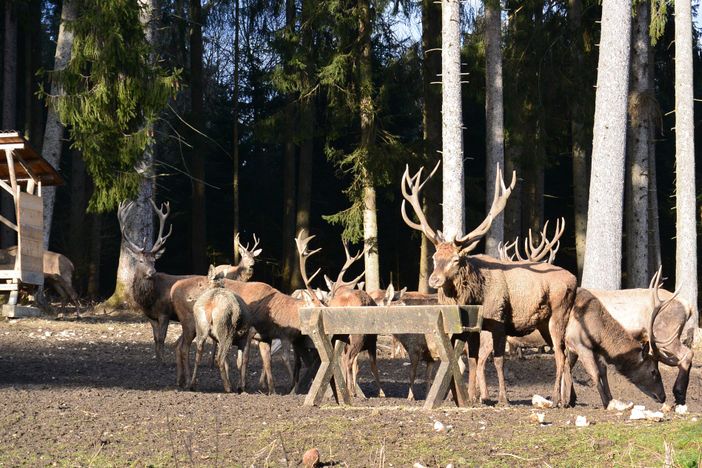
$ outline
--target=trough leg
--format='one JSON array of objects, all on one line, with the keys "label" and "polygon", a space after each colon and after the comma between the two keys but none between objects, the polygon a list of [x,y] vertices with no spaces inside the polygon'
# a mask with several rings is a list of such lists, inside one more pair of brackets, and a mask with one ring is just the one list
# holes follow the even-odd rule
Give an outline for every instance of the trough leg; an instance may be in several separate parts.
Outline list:
[{"label": "trough leg", "polygon": [[314,343],[321,359],[321,363],[310,389],[305,399],[304,405],[309,406],[318,405],[324,397],[325,391],[332,378],[334,379],[334,384],[332,388],[335,397],[338,403],[343,404],[350,404],[350,398],[346,383],[344,379],[344,373],[339,364],[345,345],[341,340],[337,340],[332,348],[330,337],[325,334],[320,311],[315,311],[311,318],[311,322],[313,327],[310,337]]}]

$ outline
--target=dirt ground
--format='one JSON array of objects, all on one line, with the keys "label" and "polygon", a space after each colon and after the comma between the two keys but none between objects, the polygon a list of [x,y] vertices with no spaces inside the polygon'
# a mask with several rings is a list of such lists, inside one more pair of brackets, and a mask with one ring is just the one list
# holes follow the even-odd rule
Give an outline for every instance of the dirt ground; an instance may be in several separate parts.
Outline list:
[{"label": "dirt ground", "polygon": [[[551,355],[532,355],[525,359],[512,358],[506,363],[509,398],[512,404],[509,408],[486,407],[458,409],[449,401],[436,411],[423,411],[424,383],[415,387],[418,402],[406,402],[408,367],[403,359],[390,359],[383,346],[379,365],[386,398],[379,398],[366,362],[361,362],[361,386],[371,398],[355,400],[353,408],[339,408],[331,400],[319,408],[302,407],[303,395],[269,396],[256,392],[260,368],[257,353],[252,356],[247,394],[222,394],[218,371],[204,367],[198,393],[176,390],[173,345],[180,331],[177,324],[171,325],[168,336],[167,364],[159,365],[154,358],[151,329],[147,322],[100,317],[79,319],[26,319],[0,322],[0,466],[297,466],[306,448],[317,447],[326,466],[411,466],[417,462],[425,466],[508,465],[531,466],[576,465],[638,465],[663,464],[667,439],[675,440],[676,463],[693,466],[702,446],[702,372],[698,349],[688,394],[689,415],[666,414],[664,422],[628,421],[628,414],[601,410],[599,397],[579,364],[574,374],[579,402],[577,408],[545,410],[548,425],[542,426],[532,420],[531,396],[536,393],[549,397],[554,371]],[[610,383],[614,397],[656,409],[660,406],[611,371]],[[288,378],[280,360],[275,358],[274,369],[279,392],[287,386]],[[677,370],[661,366],[669,401]],[[585,415],[591,426],[575,428],[575,417]],[[494,398],[496,381],[492,368],[488,379]],[[436,420],[448,429],[435,432]]]}]

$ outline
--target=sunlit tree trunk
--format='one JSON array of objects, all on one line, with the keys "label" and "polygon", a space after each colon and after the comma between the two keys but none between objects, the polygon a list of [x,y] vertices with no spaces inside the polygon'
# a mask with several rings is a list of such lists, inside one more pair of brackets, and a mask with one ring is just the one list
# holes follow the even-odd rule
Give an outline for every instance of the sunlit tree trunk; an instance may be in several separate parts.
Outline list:
[{"label": "sunlit tree trunk", "polygon": [[[52,106],[49,105],[42,147],[42,157],[57,169],[60,163],[63,141],[64,128]],[[61,18],[54,60],[54,70],[60,70],[66,67],[70,59],[73,40],[73,33],[65,28],[65,22],[73,20],[77,17],[76,5],[74,0],[64,0],[62,3]],[[44,248],[48,250],[52,221],[56,187],[42,187],[44,226]],[[55,96],[62,93],[60,86],[52,81],[51,88],[51,94]]]},{"label": "sunlit tree trunk", "polygon": [[[440,158],[441,144],[441,52],[441,14],[440,5],[433,0],[422,0],[422,48],[424,55],[422,63],[423,83],[423,147],[425,163],[425,172],[429,173]],[[441,221],[441,182],[439,173],[428,181],[423,192],[423,210],[431,226],[438,226]],[[434,252],[433,244],[421,233],[420,261],[418,291],[428,293],[431,289],[428,284],[428,279],[432,269],[431,257]]]},{"label": "sunlit tree trunk", "polygon": [[238,264],[239,258],[238,244],[235,241],[240,229],[240,204],[239,181],[240,154],[239,135],[239,101],[240,89],[239,85],[240,69],[240,56],[239,45],[240,23],[240,0],[235,0],[235,23],[234,42],[233,46],[234,50],[234,68],[233,85],[234,91],[233,102],[232,147],[233,173],[232,178],[233,212],[233,230],[232,234],[233,254],[233,262]]},{"label": "sunlit tree trunk", "polygon": [[649,34],[650,6],[648,2],[641,2],[636,5],[634,20],[632,27],[632,50],[629,104],[628,157],[628,174],[626,215],[627,239],[627,288],[646,288],[650,279],[648,255],[649,225],[649,146],[653,143],[650,139],[652,131],[655,101],[653,96],[652,81],[649,75],[649,50],[651,46]]},{"label": "sunlit tree trunk", "polygon": [[692,26],[691,7],[691,0],[676,0],[675,5],[675,126],[676,160],[676,279],[677,286],[682,288],[681,297],[687,300],[694,309],[687,326],[690,333],[699,326],[697,306],[697,258],[695,178],[694,115]]},{"label": "sunlit tree trunk", "polygon": [[[485,2],[486,70],[486,211],[490,209],[495,190],[494,184],[497,166],[504,171],[504,123],[502,67],[501,30],[501,9],[499,0],[490,0]],[[498,244],[504,240],[504,214],[500,214],[493,221],[489,232],[486,238],[486,254],[496,257],[498,256]]]},{"label": "sunlit tree trunk", "polygon": [[449,238],[462,234],[465,228],[465,216],[462,117],[461,100],[460,33],[460,2],[456,0],[442,0],[442,147],[443,169],[443,189],[442,200],[443,232]]},{"label": "sunlit tree trunk", "polygon": [[589,197],[586,248],[582,283],[583,287],[617,290],[621,285],[622,228],[627,113],[627,98],[629,71],[629,41],[631,26],[631,0],[603,0],[593,138],[592,169]]},{"label": "sunlit tree trunk", "polygon": [[372,93],[373,87],[371,58],[371,14],[369,0],[359,0],[358,4],[359,20],[358,30],[360,47],[359,68],[359,100],[361,127],[361,147],[365,161],[363,195],[363,217],[365,274],[366,290],[372,291],[380,289],[378,231],[376,205],[376,194],[372,175],[368,172],[367,163],[371,155],[372,148],[375,143],[375,112]]}]

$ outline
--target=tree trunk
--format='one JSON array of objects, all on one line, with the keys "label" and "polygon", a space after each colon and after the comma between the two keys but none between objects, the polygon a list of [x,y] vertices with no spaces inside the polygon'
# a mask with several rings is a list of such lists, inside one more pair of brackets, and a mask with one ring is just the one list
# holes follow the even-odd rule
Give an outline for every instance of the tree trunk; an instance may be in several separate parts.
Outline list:
[{"label": "tree trunk", "polygon": [[[146,149],[143,156],[135,169],[141,176],[139,191],[129,218],[130,224],[124,228],[129,238],[152,242],[154,235],[154,220],[151,202],[154,198],[155,181],[154,168],[154,144],[149,144]],[[132,285],[134,280],[136,264],[135,259],[121,238],[116,284],[114,292],[110,298],[100,306],[106,309],[136,308],[132,293]],[[157,27],[155,14],[158,10],[157,0],[138,0],[142,8],[140,20],[144,28],[147,41],[155,48],[157,42],[156,35]],[[146,249],[151,245],[145,245]],[[150,59],[155,60],[155,56]]]},{"label": "tree trunk", "polygon": [[[504,171],[504,121],[503,98],[502,61],[501,36],[501,9],[499,0],[485,1],[486,74],[486,214],[489,210],[495,193],[495,182],[497,166]],[[493,221],[489,232],[486,238],[486,254],[494,257],[498,257],[498,244],[504,241],[504,214],[500,213]]]},{"label": "tree trunk", "polygon": [[660,230],[658,204],[656,159],[656,150],[654,141],[655,137],[655,128],[650,128],[650,140],[652,143],[649,147],[648,169],[649,171],[649,194],[648,198],[649,206],[648,208],[649,212],[648,218],[649,222],[649,239],[648,243],[649,249],[648,255],[649,261],[649,272],[656,271],[662,263],[661,253]]},{"label": "tree trunk", "polygon": [[[87,205],[87,192],[86,188],[87,178],[87,174],[84,162],[76,150],[72,150],[69,154],[71,154],[70,200],[69,217],[69,257],[73,263],[75,268],[74,275],[76,282],[85,278],[85,273],[84,266],[87,262],[89,252],[85,248],[87,231],[85,225],[85,213]],[[83,289],[76,287],[75,290]]]},{"label": "tree trunk", "polygon": [[442,0],[442,121],[443,199],[442,213],[443,219],[443,233],[449,239],[464,233],[465,227],[465,207],[464,184],[461,83],[460,48],[460,2],[456,0]]},{"label": "tree trunk", "polygon": [[31,111],[27,110],[31,115],[31,119],[29,129],[30,142],[37,151],[41,152],[43,139],[44,119],[44,106],[42,101],[36,94],[39,88],[39,80],[36,78],[38,70],[42,67],[42,27],[41,23],[42,15],[42,2],[38,0],[32,0],[30,3],[30,30],[32,35],[31,40],[30,60],[31,82],[31,93],[30,100]]},{"label": "tree trunk", "polygon": [[233,230],[232,234],[233,254],[233,263],[238,265],[239,257],[239,247],[236,241],[240,228],[240,205],[239,182],[240,151],[239,138],[239,127],[238,123],[239,115],[239,101],[240,89],[239,85],[240,69],[240,56],[239,45],[240,23],[240,0],[236,0],[235,11],[234,54],[234,82],[232,140],[232,151],[233,169],[232,180],[233,210]]},{"label": "tree trunk", "polygon": [[653,143],[650,139],[652,129],[655,103],[652,86],[652,81],[649,75],[649,49],[651,45],[649,34],[650,6],[647,1],[636,4],[635,19],[632,28],[632,52],[629,103],[628,160],[627,221],[627,288],[646,288],[650,279],[648,256],[649,222],[648,218],[649,202],[649,146]]},{"label": "tree trunk", "polygon": [[[311,212],[312,170],[314,154],[315,118],[314,96],[306,95],[300,99],[299,108],[300,115],[299,122],[299,133],[301,138],[297,184],[297,195],[295,229],[296,234],[303,230],[309,232]],[[313,44],[312,15],[314,4],[312,0],[303,0],[301,15],[301,48],[305,56],[307,73],[302,76],[302,88],[305,94],[311,89],[312,77],[309,75],[313,69],[313,59],[314,55]],[[299,271],[299,265],[297,261],[293,261],[289,280],[290,290],[300,289],[303,285]],[[292,243],[292,239],[288,239],[287,243]]]},{"label": "tree trunk", "polygon": [[631,0],[603,0],[600,44],[593,138],[592,171],[589,196],[586,249],[582,285],[586,287],[615,290],[621,287],[622,228],[626,133],[627,94],[629,73],[629,39],[631,26]]},{"label": "tree trunk", "polygon": [[[5,28],[4,36],[3,71],[3,100],[2,121],[3,129],[12,130],[17,129],[17,33],[18,27],[17,14],[15,2],[6,1],[4,11],[4,24]],[[11,197],[3,195],[0,201],[2,215],[9,220],[16,220],[14,204]],[[1,247],[7,247],[17,244],[16,233],[2,224],[0,228]]]},{"label": "tree trunk", "polygon": [[190,48],[191,124],[195,130],[191,133],[192,137],[191,162],[192,187],[191,198],[191,251],[192,273],[197,274],[203,274],[207,271],[206,216],[205,193],[205,169],[203,151],[203,142],[199,132],[203,132],[203,45],[201,0],[190,0]]},{"label": "tree trunk", "polygon": [[[441,16],[440,5],[433,0],[422,0],[422,46],[424,57],[422,64],[423,82],[423,146],[426,174],[430,172],[440,157],[441,145],[441,87],[439,83],[441,70]],[[440,205],[441,201],[441,179],[436,176],[427,182],[423,192],[423,210],[430,225],[438,226],[441,221]],[[428,279],[432,270],[431,258],[434,252],[434,247],[431,241],[421,233],[421,241],[418,292],[429,293],[433,289],[428,286]]]},{"label": "tree trunk", "polygon": [[372,174],[368,171],[367,166],[375,141],[375,112],[372,92],[373,88],[371,54],[371,14],[369,0],[358,0],[359,18],[358,32],[360,45],[359,64],[359,102],[360,112],[362,157],[364,161],[363,215],[365,275],[366,291],[373,291],[380,288],[378,232],[376,208],[376,196]]},{"label": "tree trunk", "polygon": [[[588,202],[588,184],[589,178],[588,161],[589,157],[588,150],[588,145],[583,115],[584,114],[582,93],[578,92],[572,96],[571,113],[572,165],[574,204],[574,222],[575,244],[578,279],[582,278],[585,250]],[[573,39],[573,59],[574,65],[571,78],[577,90],[587,85],[582,78],[582,71],[584,67],[584,49],[582,27],[582,0],[569,0],[569,20],[570,32]]]},{"label": "tree trunk", "polygon": [[[287,97],[285,112],[284,131],[285,138],[283,160],[283,204],[282,235],[282,255],[283,259],[282,280],[284,290],[289,290],[293,271],[296,260],[296,250],[293,243],[293,239],[296,235],[295,230],[295,164],[296,146],[294,142],[295,126],[295,96],[291,95]],[[293,35],[295,26],[295,0],[286,0],[286,24],[287,34]],[[291,58],[286,55],[283,66],[289,69],[288,63]]]},{"label": "tree trunk", "polygon": [[[522,213],[522,201],[523,183],[517,183],[510,196],[509,201],[505,207],[504,237],[509,242],[522,235],[521,223]],[[516,145],[506,148],[505,174],[512,174],[514,170],[519,174],[521,171],[519,162],[522,156],[522,148]]]},{"label": "tree trunk", "polygon": [[[66,67],[70,60],[73,41],[73,33],[65,28],[65,22],[74,20],[78,17],[75,0],[64,0],[62,4],[61,18],[55,54],[54,70],[60,70]],[[53,167],[58,168],[60,164],[63,141],[64,127],[59,121],[58,116],[52,106],[49,106],[47,116],[42,145],[42,155]],[[55,200],[56,187],[42,187],[44,227],[44,248],[48,250]],[[55,96],[64,93],[58,83],[51,81],[51,95]]]},{"label": "tree trunk", "polygon": [[680,295],[695,309],[687,325],[690,334],[699,326],[697,306],[697,253],[695,179],[693,67],[692,28],[691,5],[690,0],[677,0],[675,4],[675,123],[676,161],[676,286],[682,288]]}]

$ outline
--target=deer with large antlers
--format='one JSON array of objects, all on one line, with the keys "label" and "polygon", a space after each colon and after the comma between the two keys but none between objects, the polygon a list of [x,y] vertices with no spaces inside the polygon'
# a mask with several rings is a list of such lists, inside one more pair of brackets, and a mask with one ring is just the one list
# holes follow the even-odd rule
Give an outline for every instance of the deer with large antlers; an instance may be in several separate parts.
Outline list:
[{"label": "deer with large antlers", "polygon": [[133,202],[124,202],[120,203],[117,214],[123,240],[128,250],[133,255],[135,262],[135,272],[132,287],[132,295],[137,305],[148,318],[152,327],[155,345],[156,358],[163,363],[164,344],[168,328],[169,321],[176,318],[174,314],[170,299],[170,288],[175,282],[189,276],[175,275],[170,275],[156,271],[155,262],[165,252],[165,243],[172,232],[172,228],[164,235],[165,222],[170,212],[169,202],[163,203],[159,209],[151,199],[150,204],[158,217],[159,223],[158,237],[151,248],[147,250],[145,246],[141,246],[128,237],[126,227],[130,212],[133,206]]},{"label": "deer with large antlers", "polygon": [[[502,211],[516,183],[516,174],[513,175],[511,184],[506,187],[499,167],[495,183],[495,193],[490,210],[480,225],[466,235],[449,239],[439,231],[434,231],[428,223],[424,215],[419,197],[422,187],[438,168],[438,163],[427,179],[422,180],[422,168],[412,177],[406,167],[402,182],[402,216],[407,225],[420,231],[435,245],[434,268],[429,280],[429,285],[438,290],[439,304],[481,304],[483,312],[483,328],[491,333],[499,384],[498,403],[508,404],[503,370],[506,335],[525,335],[537,329],[550,335],[554,346],[556,377],[553,389],[553,399],[555,404],[565,403],[565,395],[561,390],[562,379],[569,370],[565,365],[564,340],[566,326],[573,304],[577,283],[575,276],[563,269],[543,263],[521,262],[517,264],[509,263],[484,255],[469,255],[488,231],[494,218]],[[469,351],[469,399],[476,402],[475,392],[477,360],[480,344],[480,333],[472,333],[468,335]],[[419,222],[412,221],[406,211],[406,202],[411,205]]]},{"label": "deer with large antlers", "polygon": [[[306,289],[308,303],[315,306],[342,307],[365,306],[376,306],[375,302],[366,292],[355,288],[366,272],[363,272],[352,280],[348,281],[343,278],[351,266],[363,256],[363,250],[352,256],[349,252],[347,244],[343,243],[346,260],[335,281],[325,276],[326,281],[329,291],[324,297],[324,301],[320,300],[316,291],[312,289],[311,282],[322,270],[318,269],[310,277],[306,273],[306,263],[309,257],[320,251],[321,248],[309,251],[309,243],[315,236],[305,236],[305,232],[301,231],[295,240],[298,250],[300,270]],[[363,351],[367,351],[370,358],[371,370],[379,390],[379,396],[384,396],[377,367],[377,335],[349,335],[347,340],[343,337],[334,337],[338,339],[343,339],[348,342],[342,356],[342,364],[348,389],[351,395],[356,396],[356,385],[358,368],[357,359],[359,354]]]},{"label": "deer with large antlers", "polygon": [[234,241],[242,258],[237,265],[218,265],[215,269],[215,274],[224,278],[232,280],[245,281],[250,280],[253,274],[253,270],[255,263],[255,258],[261,254],[262,249],[256,249],[260,242],[254,233],[253,238],[254,242],[253,247],[249,248],[248,242],[244,247],[239,240],[238,232]]}]

